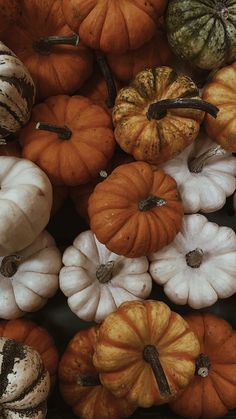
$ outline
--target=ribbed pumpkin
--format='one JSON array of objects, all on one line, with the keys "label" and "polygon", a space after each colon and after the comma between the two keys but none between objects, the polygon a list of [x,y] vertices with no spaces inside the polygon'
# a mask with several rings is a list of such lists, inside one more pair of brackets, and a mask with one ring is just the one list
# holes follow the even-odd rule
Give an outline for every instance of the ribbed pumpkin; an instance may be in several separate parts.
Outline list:
[{"label": "ribbed pumpkin", "polygon": [[194,374],[195,368],[195,359],[199,353],[199,343],[195,335],[188,325],[181,316],[174,312],[163,302],[148,300],[143,302],[135,301],[123,303],[116,312],[109,315],[103,322],[98,332],[98,336],[93,359],[94,364],[100,373],[100,381],[117,397],[125,397],[129,401],[137,404],[142,407],[149,407],[155,404],[166,403],[175,397],[188,385]]},{"label": "ribbed pumpkin", "polygon": [[21,0],[21,17],[16,24],[11,26],[5,34],[3,39],[7,46],[12,49],[17,56],[21,59],[30,72],[37,88],[37,97],[41,99],[54,95],[61,94],[72,94],[77,90],[92,73],[92,65],[93,59],[91,51],[81,43],[78,44],[78,37],[73,33],[66,23],[61,10],[61,0]]},{"label": "ribbed pumpkin", "polygon": [[7,28],[9,26],[15,21],[16,21],[20,14],[20,0],[0,0],[0,33],[4,32]]},{"label": "ribbed pumpkin", "polygon": [[44,103],[36,105],[33,110],[31,119],[29,123],[21,132],[20,137],[20,141],[23,147],[23,156],[28,159],[33,161],[46,172],[53,184],[73,186],[82,184],[88,182],[100,172],[106,166],[114,151],[115,143],[112,127],[111,118],[105,110],[101,107],[92,103],[89,99],[82,96],[72,96],[61,95],[48,98]]},{"label": "ribbed pumpkin", "polygon": [[217,68],[236,59],[236,46],[235,42],[236,32],[236,0],[169,0],[166,16],[166,23],[169,42],[175,53],[182,58],[189,60],[198,67],[209,70]]},{"label": "ribbed pumpkin", "polygon": [[192,381],[179,398],[171,404],[172,409],[180,415],[189,419],[197,419],[202,418],[207,419],[223,417],[228,411],[236,407],[236,332],[232,328],[230,324],[223,319],[209,313],[203,314],[197,313],[185,316],[185,319],[194,331],[199,340],[201,348],[201,352],[196,361],[196,369],[195,376]]},{"label": "ribbed pumpkin", "polygon": [[177,190],[175,181],[161,170],[155,170],[148,164],[144,162],[135,162],[118,166],[107,179],[97,185],[90,197],[88,210],[91,229],[101,243],[105,244],[108,249],[117,254],[129,257],[137,257],[147,255],[156,249],[160,249],[170,243],[181,228],[183,213],[183,208]]},{"label": "ribbed pumpkin", "polygon": [[124,399],[116,399],[101,383],[99,379],[98,373],[94,366],[92,361],[94,352],[94,347],[96,343],[98,327],[94,327],[78,332],[69,343],[61,359],[59,366],[60,391],[64,399],[73,409],[74,413],[82,419],[117,419],[130,416],[135,409],[135,406],[130,404]]}]

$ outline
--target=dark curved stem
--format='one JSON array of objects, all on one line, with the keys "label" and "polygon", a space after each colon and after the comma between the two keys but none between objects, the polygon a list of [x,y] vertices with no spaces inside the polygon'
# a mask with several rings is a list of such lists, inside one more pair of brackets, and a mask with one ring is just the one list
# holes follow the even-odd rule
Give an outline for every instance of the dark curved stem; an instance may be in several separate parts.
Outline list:
[{"label": "dark curved stem", "polygon": [[197,357],[196,362],[196,369],[195,374],[200,376],[203,378],[207,377],[209,373],[209,370],[211,366],[208,356],[203,353],[202,353]]},{"label": "dark curved stem", "polygon": [[208,113],[215,118],[216,118],[219,111],[217,107],[208,102],[204,101],[200,99],[182,98],[178,98],[174,99],[170,99],[162,100],[158,102],[151,104],[147,112],[147,117],[149,120],[153,119],[157,119],[157,120],[161,119],[166,116],[168,109],[175,109],[182,108],[197,109]]},{"label": "dark curved stem", "polygon": [[167,201],[162,198],[152,195],[150,195],[145,199],[139,202],[138,207],[138,209],[142,212],[147,211],[153,208],[163,206],[167,204]]},{"label": "dark curved stem", "polygon": [[152,369],[154,375],[161,395],[166,396],[167,394],[167,396],[171,395],[171,391],[165,374],[159,358],[159,355],[157,351],[155,346],[151,345],[148,345],[144,348],[143,353],[143,357],[145,361],[149,363]]},{"label": "dark curved stem", "polygon": [[79,36],[75,34],[71,34],[73,35],[65,36],[51,36],[44,38],[43,37],[35,41],[34,40],[33,47],[34,49],[41,54],[46,55],[50,54],[54,45],[70,45],[77,46],[79,42]]},{"label": "dark curved stem", "polygon": [[115,101],[117,95],[117,91],[115,83],[112,72],[107,62],[105,57],[100,51],[96,51],[96,59],[97,61],[103,76],[106,82],[108,94],[108,97],[106,101],[107,107],[110,108],[114,107]]},{"label": "dark curved stem", "polygon": [[72,132],[69,128],[65,126],[61,126],[48,123],[40,122],[38,122],[35,128],[38,130],[43,130],[56,133],[58,134],[59,139],[65,140],[69,140],[71,138]]},{"label": "dark curved stem", "polygon": [[92,376],[92,375],[90,376],[79,376],[77,379],[77,384],[78,384],[84,387],[92,387],[96,386],[101,385],[101,383],[98,375],[96,376]]},{"label": "dark curved stem", "polygon": [[7,278],[14,276],[18,269],[18,267],[20,264],[22,260],[22,256],[16,254],[12,254],[14,255],[5,256],[2,260],[0,268],[0,274]]}]

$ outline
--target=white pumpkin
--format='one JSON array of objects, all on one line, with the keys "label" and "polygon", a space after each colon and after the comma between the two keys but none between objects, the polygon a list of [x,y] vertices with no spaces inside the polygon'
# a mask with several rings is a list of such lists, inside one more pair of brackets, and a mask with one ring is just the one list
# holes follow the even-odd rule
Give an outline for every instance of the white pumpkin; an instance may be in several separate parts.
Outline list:
[{"label": "white pumpkin", "polygon": [[0,138],[5,138],[9,135],[18,131],[29,120],[32,108],[35,98],[35,86],[33,81],[29,72],[23,64],[10,49],[5,46],[1,41],[0,44]]},{"label": "white pumpkin", "polygon": [[89,321],[93,320],[99,323],[109,314],[114,311],[122,303],[126,301],[137,300],[147,298],[151,291],[152,285],[152,281],[148,271],[149,264],[147,258],[143,257],[130,259],[111,252],[102,244],[96,238],[92,231],[88,230],[80,234],[74,241],[73,245],[66,249],[62,258],[64,266],[60,272],[60,287],[63,292],[68,298],[68,304],[71,310],[79,317],[84,320]]},{"label": "white pumpkin", "polygon": [[45,369],[39,354],[33,349],[14,340],[6,338],[0,338],[0,417],[6,419],[43,419],[46,417],[47,407],[46,402],[49,394],[50,386],[50,379],[49,374]]},{"label": "white pumpkin", "polygon": [[203,131],[201,132],[197,140],[183,151],[183,152],[162,166],[163,170],[176,180],[183,203],[185,213],[195,213],[199,211],[209,213],[218,210],[224,206],[227,197],[234,193],[236,186],[236,160],[231,153],[224,150],[218,145],[210,140]]},{"label": "white pumpkin", "polygon": [[197,309],[210,306],[216,302],[219,298],[228,298],[236,292],[236,234],[231,228],[223,226],[219,226],[215,223],[209,222],[205,216],[198,214],[184,216],[182,230],[178,234],[172,243],[161,250],[149,256],[150,262],[150,273],[153,279],[156,283],[164,286],[164,291],[171,301],[177,304],[187,304],[193,308]]},{"label": "white pumpkin", "polygon": [[26,312],[33,312],[38,310],[46,304],[47,300],[55,294],[58,288],[59,272],[62,264],[60,251],[58,250],[52,237],[48,232],[44,231],[38,237],[29,247],[17,253],[0,258],[0,318],[5,319],[14,319],[20,317]]},{"label": "white pumpkin", "polygon": [[52,203],[52,186],[46,174],[37,166],[31,161],[14,157],[0,156],[0,255],[4,256],[21,250],[30,245],[45,227],[49,220]]}]

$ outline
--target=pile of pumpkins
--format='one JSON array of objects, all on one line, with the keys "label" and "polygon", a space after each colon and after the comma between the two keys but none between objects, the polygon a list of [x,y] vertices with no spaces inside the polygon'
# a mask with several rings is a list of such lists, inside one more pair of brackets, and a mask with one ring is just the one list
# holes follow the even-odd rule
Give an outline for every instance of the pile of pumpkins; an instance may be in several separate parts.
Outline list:
[{"label": "pile of pumpkins", "polygon": [[[82,419],[117,419],[131,416],[136,409],[167,403],[178,414],[188,418],[218,418],[236,407],[236,333],[226,321],[211,314],[197,312],[181,317],[162,302],[149,299],[153,282],[160,284],[170,301],[196,309],[205,308],[236,293],[236,235],[233,229],[209,221],[205,215],[223,208],[230,195],[236,212],[236,85],[236,0],[119,0],[0,0],[0,320],[0,417],[45,419],[47,412],[46,400],[51,395],[57,376],[62,397]],[[61,359],[50,334],[35,323],[20,317],[41,309],[59,288],[66,297],[69,307],[82,321],[93,321],[95,325],[78,332],[69,343]],[[46,230],[49,220],[69,197],[88,227],[86,231],[76,232],[74,242],[61,253],[53,238]]]}]

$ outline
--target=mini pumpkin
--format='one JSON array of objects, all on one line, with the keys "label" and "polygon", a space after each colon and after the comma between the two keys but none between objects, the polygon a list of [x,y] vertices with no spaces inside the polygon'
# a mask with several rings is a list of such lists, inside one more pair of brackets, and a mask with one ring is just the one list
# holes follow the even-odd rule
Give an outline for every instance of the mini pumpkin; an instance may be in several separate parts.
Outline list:
[{"label": "mini pumpkin", "polygon": [[68,247],[63,254],[63,264],[65,265],[60,272],[60,287],[63,292],[68,298],[68,304],[72,311],[80,318],[87,321],[101,322],[107,315],[116,310],[117,307],[125,301],[137,300],[147,298],[151,291],[152,285],[152,281],[148,272],[149,264],[146,257],[130,259],[111,252],[97,240],[92,231],[88,230],[79,234],[79,235],[74,241],[73,246]]},{"label": "mini pumpkin", "polygon": [[15,22],[20,15],[20,0],[0,0],[0,33],[4,32],[13,22]]},{"label": "mini pumpkin", "polygon": [[50,381],[49,374],[46,370],[38,353],[33,349],[14,340],[6,338],[0,338],[0,381],[1,385],[0,398],[0,406],[1,412],[4,418],[27,419],[30,417],[34,419],[45,419],[47,410],[47,399],[50,388]]},{"label": "mini pumpkin", "polygon": [[170,245],[157,252],[150,255],[149,258],[151,262],[149,271],[154,281],[159,284],[164,286],[164,291],[170,300],[178,304],[187,304],[196,309],[210,306],[216,302],[219,298],[228,298],[236,292],[236,283],[235,279],[236,263],[236,234],[231,228],[218,225],[207,220],[207,218],[199,214],[184,216],[183,225],[181,231]]},{"label": "mini pumpkin", "polygon": [[181,227],[183,212],[182,204],[178,194],[175,181],[161,170],[155,170],[148,164],[144,162],[135,162],[127,164],[120,165],[102,182],[97,185],[90,197],[88,210],[91,230],[94,232],[98,240],[106,246],[111,252],[129,257],[138,257],[147,255],[156,249],[160,249],[172,241]]},{"label": "mini pumpkin", "polygon": [[136,160],[140,160],[148,162],[152,164],[159,164],[169,159],[179,153],[196,139],[205,111],[211,112],[216,117],[218,109],[207,103],[200,100],[197,87],[191,79],[184,75],[178,75],[171,67],[156,67],[156,68],[144,70],[137,74],[128,87],[123,88],[118,93],[113,111],[113,121],[115,128],[115,136],[116,140],[122,149],[126,152],[133,155]]},{"label": "mini pumpkin", "polygon": [[195,359],[199,353],[199,343],[195,335],[186,322],[181,316],[174,312],[163,302],[148,300],[146,301],[135,301],[123,303],[116,312],[109,315],[103,322],[99,329],[93,360],[95,366],[100,373],[100,381],[117,397],[125,397],[129,401],[143,407],[149,407],[155,404],[166,403],[178,395],[188,384],[194,375],[195,367]]},{"label": "mini pumpkin", "polygon": [[33,161],[44,170],[54,185],[61,185],[76,186],[90,181],[102,169],[106,166],[114,151],[115,143],[112,127],[111,118],[105,110],[101,107],[92,103],[89,99],[82,96],[72,96],[61,95],[50,97],[44,102],[35,106],[33,110],[31,119],[29,123],[21,132],[20,139],[23,149],[22,153],[25,158]]},{"label": "mini pumpkin", "polygon": [[186,315],[185,319],[194,331],[200,343],[201,352],[196,361],[196,370],[194,378],[189,385],[177,399],[171,403],[171,407],[175,412],[184,417],[194,419],[205,418],[203,419],[219,418],[223,417],[228,411],[236,407],[236,381],[235,377],[236,369],[236,333],[230,324],[223,319],[212,314],[208,313],[203,314],[199,313]]},{"label": "mini pumpkin", "polygon": [[188,147],[179,155],[163,165],[162,169],[176,180],[183,204],[185,213],[195,213],[199,211],[206,213],[216,211],[223,207],[226,201],[226,197],[232,195],[236,188],[236,160],[229,151],[228,153],[218,145],[210,140],[202,130],[195,142]]}]

